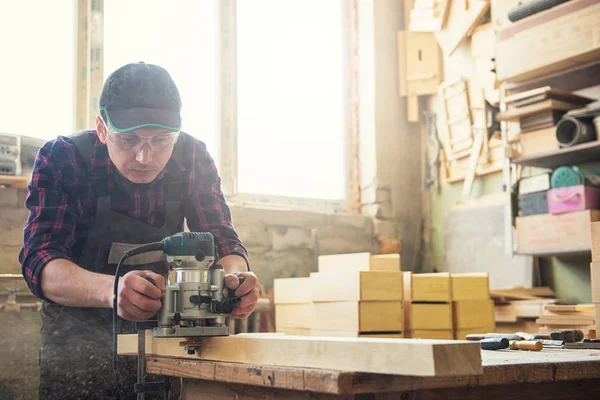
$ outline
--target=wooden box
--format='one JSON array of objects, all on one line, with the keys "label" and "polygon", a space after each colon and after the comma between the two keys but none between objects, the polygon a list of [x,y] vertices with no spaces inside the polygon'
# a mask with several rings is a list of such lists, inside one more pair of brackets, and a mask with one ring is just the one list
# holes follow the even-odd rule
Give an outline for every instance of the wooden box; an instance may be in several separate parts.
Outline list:
[{"label": "wooden box", "polygon": [[410,325],[409,329],[412,331],[419,330],[438,330],[453,331],[452,308],[452,304],[446,303],[414,303],[410,305],[411,311]]},{"label": "wooden box", "polygon": [[600,21],[600,3],[596,0],[572,0],[519,21],[497,32],[496,61],[497,77],[499,81],[510,80],[515,82],[540,76],[596,60],[600,57],[600,40],[598,40],[598,21]]},{"label": "wooden box", "polygon": [[457,301],[453,302],[453,326],[455,330],[460,330],[468,328],[494,327],[494,304],[493,300],[489,299],[487,300],[471,300]]},{"label": "wooden box", "polygon": [[314,304],[313,330],[317,331],[324,330],[348,331],[357,332],[400,332],[404,330],[404,325],[403,306],[402,301],[345,301],[343,302],[326,302]]},{"label": "wooden box", "polygon": [[426,273],[424,274],[413,274],[412,277],[411,293],[413,302],[448,302],[452,301],[450,273]]},{"label": "wooden box", "polygon": [[276,329],[279,333],[281,328],[291,328],[312,329],[312,321],[314,312],[313,307],[313,303],[301,303],[297,304],[275,304],[275,320]]},{"label": "wooden box", "polygon": [[403,301],[403,272],[370,272],[360,271],[351,273],[318,272],[310,274],[312,293],[312,298],[313,302],[356,301]]},{"label": "wooden box", "polygon": [[522,148],[522,155],[529,155],[558,150],[560,147],[556,139],[556,131],[554,126],[542,129],[520,134],[520,140]]},{"label": "wooden box", "polygon": [[329,255],[323,255],[318,257],[318,268],[319,272],[337,272],[341,273],[361,271],[382,272],[399,272],[401,268],[400,254],[371,255],[373,254],[366,252],[364,253],[356,253]]},{"label": "wooden box", "polygon": [[600,211],[594,210],[587,210],[555,215],[548,214],[544,215],[538,215],[516,218],[516,223],[518,246],[518,252],[527,253],[551,253],[563,251],[586,251],[590,249],[592,244],[591,233],[591,222],[600,220]]},{"label": "wooden box", "polygon": [[481,299],[486,300],[490,298],[489,279],[489,275],[486,273],[461,273],[463,274],[452,273],[451,277],[452,301],[469,300],[477,300]]}]

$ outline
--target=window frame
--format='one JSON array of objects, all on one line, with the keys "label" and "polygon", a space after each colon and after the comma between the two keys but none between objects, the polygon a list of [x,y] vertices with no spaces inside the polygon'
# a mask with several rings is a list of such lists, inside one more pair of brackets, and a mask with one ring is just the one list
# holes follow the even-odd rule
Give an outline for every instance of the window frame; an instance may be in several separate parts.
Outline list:
[{"label": "window frame", "polygon": [[[344,33],[344,49],[346,69],[342,72],[346,81],[344,97],[346,101],[345,128],[346,133],[344,142],[345,156],[345,198],[340,200],[293,197],[238,192],[237,84],[237,0],[222,0],[220,16],[220,46],[221,82],[220,105],[221,114],[220,135],[220,162],[219,168],[222,190],[228,203],[235,206],[311,211],[328,214],[335,213],[360,214],[361,210],[358,126],[359,105],[358,94],[358,49],[357,0],[339,0],[342,10]],[[78,0],[78,8],[77,103],[76,124],[78,129],[84,129],[94,125],[94,119],[98,112],[97,100],[103,84],[103,35],[104,4],[103,0]]]}]

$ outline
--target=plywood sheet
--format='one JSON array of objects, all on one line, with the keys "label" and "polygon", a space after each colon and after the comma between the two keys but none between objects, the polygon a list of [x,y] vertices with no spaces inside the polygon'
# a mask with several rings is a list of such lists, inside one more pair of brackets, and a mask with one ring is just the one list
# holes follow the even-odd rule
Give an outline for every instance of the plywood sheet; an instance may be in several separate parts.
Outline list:
[{"label": "plywood sheet", "polygon": [[444,226],[445,252],[445,269],[451,273],[478,272],[487,272],[489,276],[490,288],[493,289],[517,286],[531,287],[533,282],[533,257],[516,255],[511,258],[505,254],[504,221],[504,204],[501,198],[499,202],[487,206],[475,207],[456,208],[449,212],[446,218]]},{"label": "plywood sheet", "polygon": [[[483,372],[480,347],[477,342],[381,338],[327,338],[307,336],[241,335],[200,339],[198,351],[191,356],[184,348],[181,338],[153,338],[150,330],[146,333],[146,354],[150,355],[189,359],[230,362],[260,365],[326,369],[357,372],[420,376],[460,376],[480,374]],[[118,355],[137,355],[137,334],[119,335],[118,346]]]}]

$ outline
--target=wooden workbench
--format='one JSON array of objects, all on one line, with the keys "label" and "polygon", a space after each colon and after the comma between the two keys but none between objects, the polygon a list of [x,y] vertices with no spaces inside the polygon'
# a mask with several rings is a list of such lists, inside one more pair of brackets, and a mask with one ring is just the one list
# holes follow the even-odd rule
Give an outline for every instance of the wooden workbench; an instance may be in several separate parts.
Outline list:
[{"label": "wooden workbench", "polygon": [[149,372],[183,378],[183,399],[273,399],[277,398],[294,399],[394,399],[412,400],[429,399],[579,399],[600,398],[600,350],[581,350],[545,349],[540,352],[530,352],[509,350],[493,351],[482,351],[483,375],[455,377],[417,377],[374,374],[365,374],[328,370],[257,366],[245,364],[194,360],[152,356],[147,356],[147,368]]}]

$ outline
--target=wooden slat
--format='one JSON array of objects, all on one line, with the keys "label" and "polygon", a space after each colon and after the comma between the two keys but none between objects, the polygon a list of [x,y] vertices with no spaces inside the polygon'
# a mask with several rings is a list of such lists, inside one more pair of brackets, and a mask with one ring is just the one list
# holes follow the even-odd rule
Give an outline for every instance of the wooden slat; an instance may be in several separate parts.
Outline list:
[{"label": "wooden slat", "polygon": [[[181,344],[182,338],[153,338],[151,332],[147,330],[146,341],[146,354],[150,356],[158,356],[276,366],[334,369],[344,371],[395,374],[421,376],[468,375],[482,373],[479,344],[459,341],[445,341],[406,339],[336,338],[307,337],[303,336],[279,336],[251,335],[205,338],[196,354],[190,355]],[[122,355],[137,355],[137,334],[119,336],[118,353]]]}]

